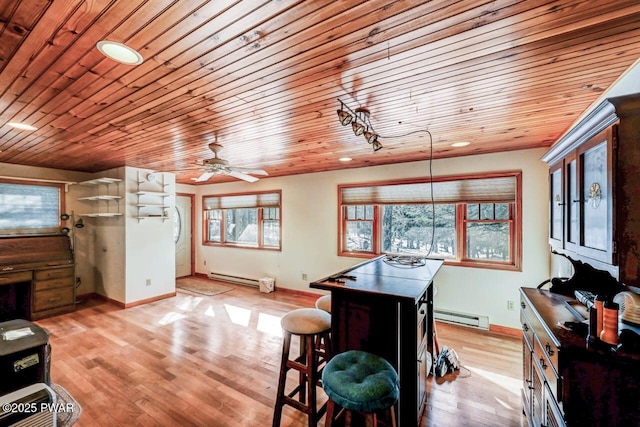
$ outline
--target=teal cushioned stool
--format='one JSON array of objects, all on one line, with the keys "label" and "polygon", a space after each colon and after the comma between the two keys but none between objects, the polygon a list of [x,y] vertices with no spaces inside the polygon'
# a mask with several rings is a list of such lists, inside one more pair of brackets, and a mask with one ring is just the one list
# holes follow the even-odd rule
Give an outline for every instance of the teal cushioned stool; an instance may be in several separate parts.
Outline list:
[{"label": "teal cushioned stool", "polygon": [[390,412],[391,424],[396,427],[394,406],[398,399],[399,393],[399,381],[397,373],[391,364],[383,358],[364,351],[351,350],[334,356],[328,363],[322,373],[322,380],[323,388],[329,399],[325,426],[331,426],[334,420],[335,405],[339,405],[347,411],[347,423],[352,411],[362,413],[371,420],[373,426],[377,426],[377,413],[386,410]]}]

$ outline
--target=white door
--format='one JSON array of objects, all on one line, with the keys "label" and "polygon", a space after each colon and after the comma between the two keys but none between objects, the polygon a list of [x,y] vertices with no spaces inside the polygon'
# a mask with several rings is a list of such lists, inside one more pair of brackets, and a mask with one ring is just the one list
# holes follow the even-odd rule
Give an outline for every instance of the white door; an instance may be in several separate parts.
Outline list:
[{"label": "white door", "polygon": [[190,276],[192,274],[191,267],[191,238],[191,197],[185,196],[176,196],[176,210],[174,213],[174,233],[175,249],[176,277]]}]

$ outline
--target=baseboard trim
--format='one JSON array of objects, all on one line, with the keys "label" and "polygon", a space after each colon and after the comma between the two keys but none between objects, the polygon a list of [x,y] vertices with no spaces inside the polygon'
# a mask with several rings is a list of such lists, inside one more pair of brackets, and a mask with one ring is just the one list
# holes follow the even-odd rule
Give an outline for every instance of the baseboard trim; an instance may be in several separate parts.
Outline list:
[{"label": "baseboard trim", "polygon": [[162,295],[159,295],[154,297],[129,303],[125,303],[124,308],[130,308],[138,306],[165,299],[174,297],[178,294],[175,291],[173,292]]},{"label": "baseboard trim", "polygon": [[94,293],[90,294],[86,294],[82,296],[89,296],[92,298],[99,299],[119,307],[120,308],[126,308],[124,303],[108,297],[104,295],[97,293]]},{"label": "baseboard trim", "polygon": [[151,298],[136,301],[128,303],[124,303],[120,301],[115,300],[106,296],[96,293],[80,295],[79,298],[83,298],[87,297],[100,299],[124,309],[130,308],[164,299],[170,298],[176,296],[176,292],[156,296]]},{"label": "baseboard trim", "polygon": [[322,296],[323,296],[323,294],[306,291],[288,288],[282,287],[278,287],[276,284],[275,288],[274,288],[276,292],[286,293],[290,295],[292,295],[313,298],[318,298]]},{"label": "baseboard trim", "polygon": [[[274,291],[284,293],[291,295],[305,297],[313,298],[317,298],[323,296],[324,294],[294,289],[283,287],[277,285],[274,287]],[[195,273],[194,276],[205,278],[211,280],[206,274],[200,273]],[[241,286],[243,285],[238,285]]]},{"label": "baseboard trim", "polygon": [[504,335],[506,335],[518,338],[522,337],[522,330],[517,328],[514,328],[498,325],[489,324],[489,331],[492,332]]}]

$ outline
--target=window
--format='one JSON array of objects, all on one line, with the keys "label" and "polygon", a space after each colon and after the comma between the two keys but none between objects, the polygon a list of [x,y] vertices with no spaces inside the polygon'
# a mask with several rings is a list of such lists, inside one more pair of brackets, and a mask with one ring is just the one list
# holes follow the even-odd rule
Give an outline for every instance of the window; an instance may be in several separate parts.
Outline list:
[{"label": "window", "polygon": [[203,203],[205,227],[204,244],[281,250],[281,216],[280,212],[281,192],[261,192],[252,193],[204,196]]},{"label": "window", "polygon": [[425,180],[395,181],[339,186],[340,222],[340,255],[349,256],[370,257],[385,253],[436,257],[445,259],[446,263],[459,265],[505,269],[519,269],[521,257],[520,239],[521,231],[521,172],[506,172],[482,175],[445,177],[434,178],[432,182]]},{"label": "window", "polygon": [[0,181],[0,235],[45,234],[59,234],[61,225],[60,218],[63,207],[64,186],[60,184],[23,182]]}]

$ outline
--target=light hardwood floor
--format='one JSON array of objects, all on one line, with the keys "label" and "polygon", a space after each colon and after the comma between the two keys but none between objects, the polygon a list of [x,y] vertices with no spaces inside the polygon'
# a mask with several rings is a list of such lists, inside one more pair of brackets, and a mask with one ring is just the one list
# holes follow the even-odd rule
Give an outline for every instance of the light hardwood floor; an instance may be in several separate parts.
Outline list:
[{"label": "light hardwood floor", "polygon": [[[294,308],[313,306],[315,298],[280,292],[264,294],[253,288],[231,285],[234,290],[210,297],[179,290],[176,297],[128,309],[121,309],[109,303],[93,300],[85,302],[73,313],[36,322],[49,331],[52,350],[52,381],[65,387],[83,407],[78,426],[271,426],[281,351],[280,317]],[[438,323],[439,344],[455,348],[463,365],[461,372],[430,381],[429,405],[420,426],[520,426],[521,343],[518,339],[471,329]],[[306,426],[306,417],[289,407],[284,407],[282,426]]]}]

